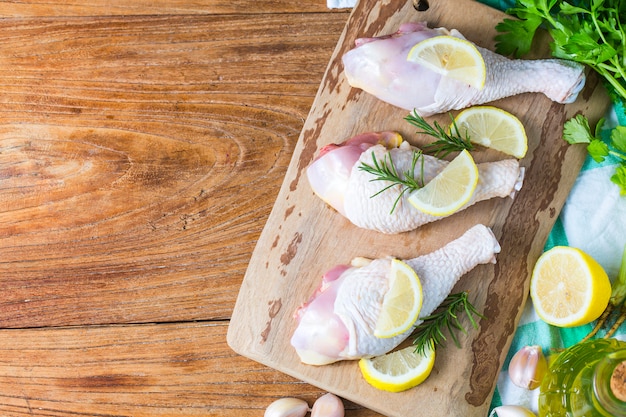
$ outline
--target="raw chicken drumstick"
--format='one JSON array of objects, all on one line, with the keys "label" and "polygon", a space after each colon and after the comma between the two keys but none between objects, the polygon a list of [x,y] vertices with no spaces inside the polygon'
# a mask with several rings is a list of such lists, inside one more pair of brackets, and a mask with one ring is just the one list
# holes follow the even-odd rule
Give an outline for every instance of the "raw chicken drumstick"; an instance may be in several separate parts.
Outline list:
[{"label": "raw chicken drumstick", "polygon": [[486,49],[477,47],[486,65],[486,80],[484,88],[477,89],[454,79],[440,75],[434,71],[419,64],[407,61],[407,55],[414,45],[423,40],[434,36],[447,35],[465,39],[457,30],[448,31],[444,28],[431,29],[423,23],[404,23],[395,34],[375,38],[357,39],[355,48],[347,52],[342,58],[346,77],[352,87],[359,88],[390,104],[411,111],[415,111],[423,117],[493,101],[502,98],[528,92],[536,92],[543,93],[552,100],[561,103],[569,103],[574,101],[585,83],[584,66],[571,61],[555,59],[527,60],[511,60]]},{"label": "raw chicken drumstick", "polygon": [[[307,177],[314,192],[324,201],[352,222],[356,226],[388,234],[394,234],[413,230],[425,224],[445,217],[427,214],[416,209],[407,201],[409,193],[404,193],[393,211],[394,203],[401,191],[400,185],[396,185],[373,197],[377,193],[389,185],[389,181],[372,181],[373,175],[359,168],[362,163],[372,165],[372,154],[379,161],[384,161],[389,154],[398,173],[403,173],[410,169],[413,158],[414,148],[403,140],[397,148],[397,143],[401,141],[399,134],[392,132],[372,132],[356,136],[339,145],[329,145],[323,148],[317,158],[307,169]],[[479,201],[497,197],[512,196],[521,188],[524,170],[516,159],[506,159],[501,161],[477,164],[479,175],[478,185],[470,200],[461,210]],[[423,181],[428,182],[444,169],[448,162],[429,155],[423,155]],[[421,173],[422,165],[416,166],[416,176]]]},{"label": "raw chicken drumstick", "polygon": [[[413,329],[392,338],[378,338],[374,336],[374,331],[385,293],[389,286],[390,258],[378,259],[367,262],[360,259],[359,266],[337,266],[326,273],[319,288],[309,302],[301,307],[296,313],[298,325],[290,341],[304,364],[323,365],[342,360],[349,360],[382,355],[392,350],[410,335]],[[495,263],[495,256],[500,250],[500,245],[489,228],[479,224],[468,230],[465,234],[432,253],[405,261],[417,274],[422,286],[423,302],[419,317],[427,317],[444,301],[460,278],[479,264]],[[415,326],[422,321],[418,317]]]}]

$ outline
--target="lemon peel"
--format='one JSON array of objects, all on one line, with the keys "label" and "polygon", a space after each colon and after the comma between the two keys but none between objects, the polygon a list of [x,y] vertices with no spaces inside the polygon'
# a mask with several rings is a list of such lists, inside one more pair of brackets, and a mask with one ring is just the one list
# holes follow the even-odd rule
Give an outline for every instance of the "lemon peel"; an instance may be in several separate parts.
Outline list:
[{"label": "lemon peel", "polygon": [[471,142],[480,145],[496,150],[520,159],[526,155],[528,148],[528,141],[525,129],[522,123],[516,116],[502,109],[492,106],[476,106],[464,110],[458,114],[454,120],[454,124],[458,130],[461,137],[469,137]]},{"label": "lemon peel", "polygon": [[532,272],[530,287],[530,295],[537,315],[545,322],[559,327],[571,327],[583,325],[596,320],[602,313],[608,305],[611,294],[611,283],[604,269],[591,256],[579,249],[566,246],[557,246],[541,254]]},{"label": "lemon peel", "polygon": [[467,150],[463,150],[438,174],[423,187],[411,193],[408,200],[414,207],[423,212],[435,216],[447,216],[457,211],[468,202],[476,189],[478,182],[478,169],[471,155]]},{"label": "lemon peel", "polygon": [[421,355],[415,351],[415,347],[410,346],[405,348],[372,358],[364,358],[359,360],[359,367],[364,378],[369,384],[378,389],[391,392],[398,392],[405,391],[418,385],[425,381],[431,373],[435,360],[435,350],[428,346]]},{"label": "lemon peel", "polygon": [[412,47],[407,56],[407,60],[427,67],[438,73],[465,83],[477,89],[483,89],[486,79],[486,68],[484,60],[476,46],[467,40],[452,36],[443,35],[445,36],[436,36],[423,40]]},{"label": "lemon peel", "polygon": [[405,332],[411,328],[417,319],[422,305],[423,296],[421,284],[417,275],[413,269],[403,261],[396,259],[392,259],[389,278],[390,282],[389,290],[385,294],[374,332],[374,336],[381,338],[388,338],[396,336]]}]

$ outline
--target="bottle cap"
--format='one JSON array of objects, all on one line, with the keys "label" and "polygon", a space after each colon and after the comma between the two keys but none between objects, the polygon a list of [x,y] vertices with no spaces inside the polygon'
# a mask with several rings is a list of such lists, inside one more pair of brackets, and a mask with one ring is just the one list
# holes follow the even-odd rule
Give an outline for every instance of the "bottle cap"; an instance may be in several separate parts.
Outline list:
[{"label": "bottle cap", "polygon": [[616,366],[612,373],[610,383],[610,387],[613,393],[618,400],[622,401],[626,401],[626,361],[623,361]]}]

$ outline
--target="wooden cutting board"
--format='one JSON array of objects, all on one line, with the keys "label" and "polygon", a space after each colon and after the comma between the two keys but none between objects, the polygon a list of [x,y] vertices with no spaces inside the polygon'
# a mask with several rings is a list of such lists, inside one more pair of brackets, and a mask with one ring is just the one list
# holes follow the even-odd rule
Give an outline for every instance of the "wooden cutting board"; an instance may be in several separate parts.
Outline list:
[{"label": "wooden cutting board", "polygon": [[[498,374],[508,349],[528,292],[530,273],[584,160],[585,148],[568,146],[561,138],[563,122],[580,111],[594,121],[606,112],[608,99],[597,77],[591,75],[577,102],[566,106],[554,103],[539,94],[526,94],[501,100],[493,104],[517,115],[525,125],[529,139],[528,155],[520,162],[526,169],[524,186],[515,199],[498,199],[480,203],[458,214],[402,235],[388,236],[358,229],[315,197],[306,179],[305,170],[324,144],[340,142],[358,133],[377,130],[397,130],[416,145],[424,142],[403,119],[407,112],[384,103],[347,85],[340,57],[352,47],[356,38],[392,33],[405,21],[427,21],[431,27],[443,26],[457,29],[476,44],[493,49],[494,26],[505,17],[502,13],[471,0],[429,0],[430,8],[424,12],[417,12],[409,1],[362,0],[353,10],[331,60],[299,139],[281,190],[249,264],[232,317],[228,333],[228,344],[238,353],[391,417],[406,417],[418,411],[425,416],[486,416]],[[402,393],[388,393],[374,389],[363,380],[356,362],[345,362],[319,367],[301,364],[289,341],[295,327],[293,311],[310,297],[324,272],[334,265],[347,263],[355,256],[408,258],[431,252],[456,238],[478,222],[491,226],[503,248],[495,265],[481,265],[461,279],[455,290],[469,289],[474,303],[487,318],[480,321],[480,327],[461,336],[461,349],[450,343],[438,351],[434,372],[422,385]],[[483,151],[473,154],[477,161],[497,158],[495,154]],[[548,49],[545,41],[537,54],[547,56]],[[434,120],[449,121],[447,114]]]}]

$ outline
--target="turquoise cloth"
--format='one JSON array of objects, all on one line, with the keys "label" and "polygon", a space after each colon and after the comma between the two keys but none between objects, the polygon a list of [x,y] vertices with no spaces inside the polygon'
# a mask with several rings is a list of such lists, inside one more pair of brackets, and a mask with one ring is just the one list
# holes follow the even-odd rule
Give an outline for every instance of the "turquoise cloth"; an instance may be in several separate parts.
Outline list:
[{"label": "turquoise cloth", "polygon": [[[609,157],[601,164],[587,157],[567,200],[548,238],[544,251],[559,245],[577,247],[588,253],[602,265],[612,280],[616,278],[621,260],[622,252],[626,243],[626,197],[619,195],[619,188],[610,181],[617,160]],[[526,345],[540,345],[546,356],[558,349],[568,347],[580,341],[591,331],[594,323],[572,328],[560,328],[548,325],[537,317],[529,300],[525,308],[498,380],[491,406],[491,410],[500,405],[521,405],[537,413],[538,388],[531,391],[519,388],[512,384],[508,376],[508,365],[513,354]],[[603,140],[608,143],[611,129],[615,125],[626,125],[626,117],[622,103],[615,103],[607,116],[609,126],[601,132]],[[626,341],[626,326],[622,326],[613,337]],[[605,330],[601,330],[596,337],[603,337]]]},{"label": "turquoise cloth", "polygon": [[509,8],[513,7],[515,4],[515,0],[478,0],[482,3],[504,11]]},{"label": "turquoise cloth", "polygon": [[[588,157],[581,170],[547,241],[544,250],[560,245],[576,247],[586,252],[602,265],[612,280],[617,274],[626,242],[626,211],[626,197],[620,196],[618,187],[611,182],[610,178],[618,161],[609,157],[602,163],[597,163]],[[508,365],[512,355],[525,345],[540,345],[547,356],[554,350],[568,347],[578,342],[590,332],[593,324],[567,329],[550,326],[536,317],[530,298],[524,310],[501,372],[498,379],[490,410],[500,405],[520,405],[537,412],[538,389],[528,390],[517,387],[512,384],[508,376]],[[607,115],[606,129],[602,133],[603,139],[608,143],[611,128],[617,125],[626,126],[626,117],[623,103],[615,103]],[[515,0],[478,0],[483,3],[501,10],[514,6]],[[327,0],[328,7],[352,7],[357,0]],[[622,326],[615,337],[626,341],[626,326]],[[603,335],[605,331],[600,331],[598,338]],[[487,319],[497,320],[496,316]]]},{"label": "turquoise cloth", "polygon": [[[598,163],[588,156],[562,210],[546,242],[544,250],[560,245],[577,247],[588,253],[602,265],[612,280],[617,275],[626,239],[626,214],[626,197],[620,196],[618,187],[609,181],[618,160],[609,157],[602,163]],[[547,356],[556,349],[565,348],[577,343],[587,335],[593,327],[594,323],[574,328],[560,328],[548,325],[537,317],[529,300],[525,308],[498,380],[491,406],[491,410],[500,405],[522,405],[537,413],[538,390],[526,390],[513,385],[508,376],[508,365],[513,354],[526,345],[540,345]],[[611,128],[617,125],[626,125],[626,117],[623,103],[615,103],[607,115],[607,127],[602,132],[603,141],[609,142]],[[479,0],[485,4],[504,10],[513,6],[515,2],[511,0]],[[622,326],[614,337],[626,341],[626,326]],[[601,330],[597,337],[602,337],[605,331]]]}]

